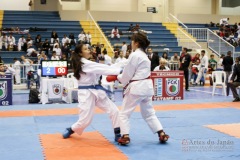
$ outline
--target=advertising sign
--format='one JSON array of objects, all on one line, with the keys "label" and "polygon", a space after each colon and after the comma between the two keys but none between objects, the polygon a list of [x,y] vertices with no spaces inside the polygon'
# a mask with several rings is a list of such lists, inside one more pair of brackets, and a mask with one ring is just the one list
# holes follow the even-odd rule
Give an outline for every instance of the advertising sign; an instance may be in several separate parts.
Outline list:
[{"label": "advertising sign", "polygon": [[6,74],[4,75],[0,75],[0,106],[12,105],[12,75],[10,74]]},{"label": "advertising sign", "polygon": [[183,95],[183,71],[153,71],[155,72],[151,72],[151,77],[153,81],[154,89],[153,101],[154,100],[181,100],[184,98]]}]

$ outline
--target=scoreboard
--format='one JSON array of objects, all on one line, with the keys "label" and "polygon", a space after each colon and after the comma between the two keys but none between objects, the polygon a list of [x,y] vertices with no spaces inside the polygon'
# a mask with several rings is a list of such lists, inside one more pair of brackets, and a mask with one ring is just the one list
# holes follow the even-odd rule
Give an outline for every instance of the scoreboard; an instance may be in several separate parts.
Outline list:
[{"label": "scoreboard", "polygon": [[43,60],[41,63],[41,73],[42,77],[47,77],[45,76],[53,77],[60,76],[64,76],[68,74],[68,65],[67,61],[55,60]]}]

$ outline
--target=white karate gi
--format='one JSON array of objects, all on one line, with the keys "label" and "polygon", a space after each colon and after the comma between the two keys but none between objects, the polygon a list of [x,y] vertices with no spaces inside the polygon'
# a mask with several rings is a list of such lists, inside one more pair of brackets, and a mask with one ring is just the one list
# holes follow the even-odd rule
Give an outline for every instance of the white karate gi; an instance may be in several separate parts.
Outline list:
[{"label": "white karate gi", "polygon": [[152,105],[152,97],[154,93],[152,80],[150,79],[145,79],[150,76],[151,72],[150,71],[150,67],[151,63],[147,56],[145,52],[144,52],[140,49],[136,49],[135,52],[131,53],[128,60],[128,64],[124,67],[122,74],[118,75],[118,79],[123,85],[123,86],[127,85],[130,80],[139,80],[130,83],[124,93],[124,97],[123,102],[122,109],[120,112],[120,122],[121,134],[129,134],[130,127],[129,120],[131,114],[134,110],[135,109],[137,104],[140,104],[140,108],[141,112],[143,118],[151,129],[154,134],[158,131],[163,129],[163,128],[160,122],[155,114],[155,111]]},{"label": "white karate gi", "polygon": [[24,38],[19,38],[18,43],[18,51],[21,51],[22,47],[24,44],[25,42],[26,44],[26,39]]},{"label": "white karate gi", "polygon": [[15,75],[15,70],[12,68],[10,67],[9,66],[5,72],[6,73],[12,73],[10,74]]},{"label": "white karate gi", "polygon": [[20,70],[20,66],[21,64],[17,59],[17,62],[16,60],[13,66],[13,67],[15,70],[15,76],[16,84],[20,84],[21,82]]},{"label": "white karate gi", "polygon": [[199,71],[198,76],[196,80],[196,83],[199,83],[202,77],[203,75],[204,77],[204,81],[205,79],[205,75],[207,74],[205,74],[208,68],[208,57],[205,55],[204,55],[201,60],[201,67]]},{"label": "white karate gi", "polygon": [[[99,107],[100,109],[109,114],[109,116],[112,122],[113,128],[115,128],[119,127],[119,111],[116,105],[110,100],[105,92],[106,91],[101,90],[91,89],[79,89],[78,92],[78,100],[79,104],[78,106],[80,109],[79,117],[78,121],[71,126],[72,130],[78,134],[81,135],[83,131],[91,122],[94,114],[95,106]],[[97,85],[98,83],[99,77],[102,75],[116,75],[120,73],[121,68],[114,67],[110,67],[109,65],[102,64],[90,61],[84,58],[81,58],[82,62],[84,63],[82,67],[83,72],[85,72],[84,74],[80,74],[81,77],[78,81],[78,85],[81,86],[86,86]]]},{"label": "white karate gi", "polygon": [[8,47],[7,39],[9,38],[6,36],[1,36],[0,39],[0,51],[2,48],[2,46],[5,46],[6,51]]}]

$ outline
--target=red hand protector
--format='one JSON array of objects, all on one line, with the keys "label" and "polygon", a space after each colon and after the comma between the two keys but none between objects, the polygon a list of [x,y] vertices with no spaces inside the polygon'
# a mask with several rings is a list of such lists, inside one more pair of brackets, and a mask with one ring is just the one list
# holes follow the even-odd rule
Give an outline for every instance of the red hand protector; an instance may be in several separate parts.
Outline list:
[{"label": "red hand protector", "polygon": [[110,82],[117,80],[117,75],[108,75],[106,78],[107,81]]}]

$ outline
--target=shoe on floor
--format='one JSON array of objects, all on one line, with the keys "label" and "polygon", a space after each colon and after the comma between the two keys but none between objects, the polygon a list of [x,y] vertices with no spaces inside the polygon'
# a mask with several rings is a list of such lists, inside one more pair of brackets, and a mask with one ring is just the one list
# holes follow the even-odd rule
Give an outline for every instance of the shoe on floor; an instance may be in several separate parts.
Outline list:
[{"label": "shoe on floor", "polygon": [[169,137],[170,139],[169,135],[168,135],[163,131],[161,132],[160,133],[159,139],[160,143],[166,143],[167,140],[168,142]]},{"label": "shoe on floor", "polygon": [[231,102],[236,102],[240,101],[240,98],[236,98]]},{"label": "shoe on floor", "polygon": [[124,135],[118,139],[118,144],[121,145],[126,145],[130,143],[130,138],[128,136],[124,136]]},{"label": "shoe on floor", "polygon": [[71,128],[66,128],[66,129],[62,135],[64,139],[69,138],[71,134],[73,134],[74,133]]},{"label": "shoe on floor", "polygon": [[185,89],[185,91],[191,91],[189,89]]},{"label": "shoe on floor", "polygon": [[115,134],[115,142],[118,142],[119,138],[121,138],[121,134]]}]

